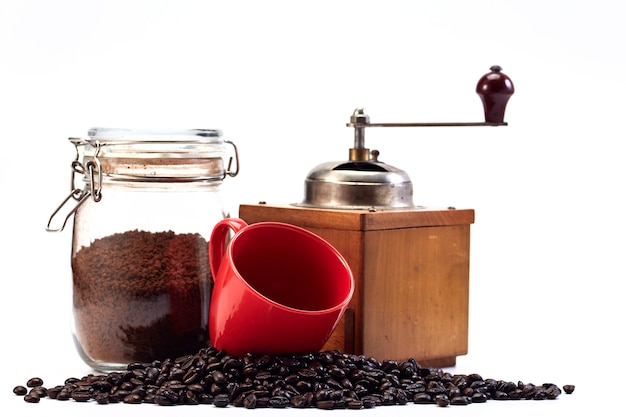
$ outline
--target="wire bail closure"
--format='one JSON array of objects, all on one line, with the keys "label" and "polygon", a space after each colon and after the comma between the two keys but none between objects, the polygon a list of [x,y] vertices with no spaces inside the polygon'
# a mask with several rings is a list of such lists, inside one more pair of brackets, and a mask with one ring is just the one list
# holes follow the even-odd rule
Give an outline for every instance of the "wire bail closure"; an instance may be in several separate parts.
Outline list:
[{"label": "wire bail closure", "polygon": [[[84,164],[80,160],[80,154],[79,147],[87,144],[88,142],[79,138],[69,138],[69,140],[74,146],[77,154],[71,164],[71,192],[56,209],[50,217],[46,227],[46,231],[51,232],[58,232],[63,231],[69,219],[90,196],[95,202],[99,202],[102,197],[101,189],[102,187],[102,173],[100,161],[98,157],[101,147],[100,141],[89,142],[95,149],[93,158]],[[50,226],[53,220],[68,203],[72,199],[77,202],[65,217],[61,226],[56,228]],[[76,174],[88,175],[90,179],[82,189],[76,187]]]}]

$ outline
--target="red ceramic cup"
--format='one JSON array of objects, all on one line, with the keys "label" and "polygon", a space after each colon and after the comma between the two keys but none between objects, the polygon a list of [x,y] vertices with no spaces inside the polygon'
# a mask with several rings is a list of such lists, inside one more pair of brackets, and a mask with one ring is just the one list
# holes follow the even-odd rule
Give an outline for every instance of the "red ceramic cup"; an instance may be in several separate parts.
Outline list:
[{"label": "red ceramic cup", "polygon": [[[264,222],[248,225],[242,219],[231,218],[220,221],[214,228],[209,243],[209,257],[214,286],[210,304],[209,327],[210,340],[213,346],[239,356],[247,353],[268,354],[302,353],[319,351],[328,339],[345,311],[354,291],[354,278],[346,261],[336,249],[320,237],[300,227],[278,222]],[[230,230],[234,232],[232,239],[228,240]]]}]

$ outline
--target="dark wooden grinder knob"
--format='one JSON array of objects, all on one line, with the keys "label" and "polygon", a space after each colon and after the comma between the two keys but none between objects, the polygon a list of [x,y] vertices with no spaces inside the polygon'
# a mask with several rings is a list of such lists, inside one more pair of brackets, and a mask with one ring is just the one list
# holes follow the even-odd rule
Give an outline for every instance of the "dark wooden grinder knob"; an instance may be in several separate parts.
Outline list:
[{"label": "dark wooden grinder knob", "polygon": [[510,78],[502,72],[502,67],[495,65],[490,68],[491,72],[482,76],[478,82],[476,90],[481,99],[483,104],[486,123],[494,123],[499,124],[504,123],[504,116],[507,103],[509,99],[514,92],[514,86]]}]

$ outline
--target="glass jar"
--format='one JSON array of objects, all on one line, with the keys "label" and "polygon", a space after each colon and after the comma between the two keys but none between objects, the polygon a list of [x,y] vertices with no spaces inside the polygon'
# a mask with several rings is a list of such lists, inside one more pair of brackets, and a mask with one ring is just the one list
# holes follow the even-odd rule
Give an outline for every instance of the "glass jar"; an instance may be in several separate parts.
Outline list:
[{"label": "glass jar", "polygon": [[[72,163],[72,182],[70,194],[49,219],[47,231],[61,231],[74,214],[71,258],[72,276],[72,333],[78,353],[87,364],[99,371],[123,370],[131,362],[149,362],[193,353],[209,345],[208,321],[209,303],[213,284],[208,261],[207,243],[214,225],[229,215],[220,188],[226,176],[236,176],[239,169],[237,149],[232,142],[224,141],[220,131],[207,129],[164,131],[92,128],[85,139],[69,138],[76,149],[76,158]],[[71,206],[61,226],[54,229],[51,224],[67,206]],[[233,160],[228,154],[235,154],[235,170],[231,169]],[[81,176],[84,187],[78,187],[76,179]]]}]

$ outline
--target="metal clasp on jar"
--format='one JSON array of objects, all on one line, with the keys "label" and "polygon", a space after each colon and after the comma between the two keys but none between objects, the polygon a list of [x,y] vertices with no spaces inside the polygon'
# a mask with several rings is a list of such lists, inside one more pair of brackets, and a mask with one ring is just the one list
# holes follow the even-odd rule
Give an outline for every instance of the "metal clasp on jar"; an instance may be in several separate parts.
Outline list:
[{"label": "metal clasp on jar", "polygon": [[235,163],[236,167],[234,171],[232,170],[231,169],[233,161],[232,157],[229,158],[229,162],[226,170],[224,173],[224,179],[226,175],[227,175],[231,177],[234,177],[238,175],[239,171],[239,161],[238,150],[235,144],[231,141],[225,140],[224,143],[226,143],[232,146],[234,151],[235,161]]},{"label": "metal clasp on jar", "polygon": [[[71,192],[63,201],[51,215],[46,226],[46,231],[55,232],[60,232],[64,229],[69,219],[90,196],[96,202],[101,200],[102,176],[102,172],[100,162],[98,158],[101,145],[98,141],[88,143],[94,147],[94,157],[83,164],[80,160],[80,154],[79,147],[88,144],[85,140],[78,138],[69,138],[70,142],[75,146],[76,156],[71,165]],[[56,228],[50,226],[53,220],[72,199],[77,202],[70,210],[65,217],[61,226]],[[87,176],[90,180],[85,182],[85,186],[81,189],[76,186],[76,174]]]}]

